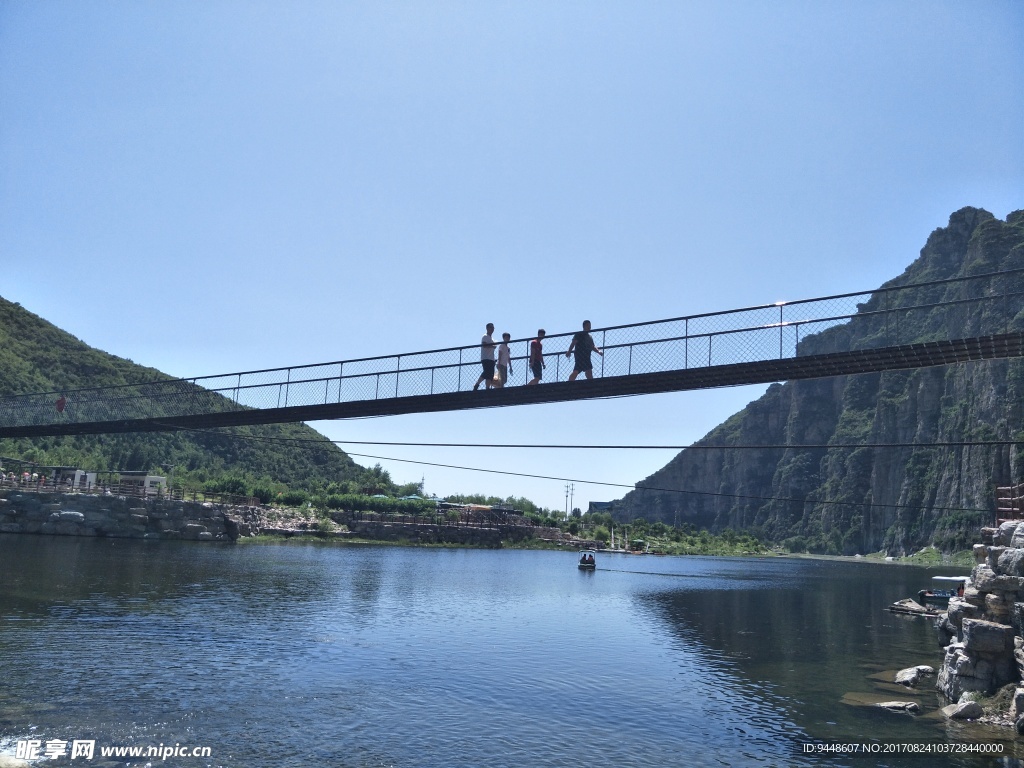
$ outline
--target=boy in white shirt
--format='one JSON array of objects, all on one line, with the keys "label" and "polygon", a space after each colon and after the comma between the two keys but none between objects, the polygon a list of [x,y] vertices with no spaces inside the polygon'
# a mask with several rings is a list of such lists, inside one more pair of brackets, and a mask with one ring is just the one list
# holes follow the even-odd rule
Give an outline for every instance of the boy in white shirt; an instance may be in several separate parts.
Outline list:
[{"label": "boy in white shirt", "polygon": [[483,382],[488,390],[493,386],[493,380],[495,369],[495,361],[494,357],[495,347],[492,338],[494,327],[492,323],[486,324],[486,333],[481,340],[481,363],[483,371],[472,389],[476,391]]},{"label": "boy in white shirt", "polygon": [[498,347],[497,369],[501,387],[505,386],[507,382],[508,374],[512,372],[510,350],[508,344],[511,338],[509,332],[502,333],[502,342]]}]

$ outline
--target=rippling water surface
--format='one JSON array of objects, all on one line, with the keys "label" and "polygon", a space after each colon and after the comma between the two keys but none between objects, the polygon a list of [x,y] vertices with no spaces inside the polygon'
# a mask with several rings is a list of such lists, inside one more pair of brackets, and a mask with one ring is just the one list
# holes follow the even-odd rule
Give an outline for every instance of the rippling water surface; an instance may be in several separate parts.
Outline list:
[{"label": "rippling water surface", "polygon": [[[227,546],[0,535],[0,753],[13,753],[16,739],[94,739],[98,745],[198,745],[211,747],[211,758],[92,760],[100,765],[263,766],[656,766],[844,764],[803,756],[798,744],[809,739],[936,741],[973,737],[933,715],[942,703],[930,688],[912,696],[927,714],[911,719],[857,706],[858,695],[908,696],[869,677],[874,673],[941,660],[930,623],[888,614],[882,607],[919,589],[934,572],[890,565],[820,561],[602,555],[596,572],[577,571],[574,552],[350,547],[309,544]],[[982,765],[986,762],[937,758],[912,765]],[[857,759],[850,765],[900,764],[899,760]],[[84,765],[86,761],[58,758],[39,765]]]}]

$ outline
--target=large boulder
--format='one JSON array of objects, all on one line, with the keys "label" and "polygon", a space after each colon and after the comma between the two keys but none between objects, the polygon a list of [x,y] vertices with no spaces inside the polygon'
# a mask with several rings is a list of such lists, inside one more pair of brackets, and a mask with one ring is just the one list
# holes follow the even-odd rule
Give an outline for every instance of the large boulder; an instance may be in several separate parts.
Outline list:
[{"label": "large boulder", "polygon": [[898,672],[895,677],[895,682],[909,687],[916,686],[924,676],[933,675],[935,672],[934,668],[926,665],[920,665],[905,669]]},{"label": "large boulder", "polygon": [[996,574],[990,566],[986,564],[977,564],[972,572],[971,579],[972,587],[981,592],[991,591],[991,584],[996,577]]},{"label": "large boulder", "polygon": [[1024,687],[1017,687],[1015,690],[1012,703],[1008,715],[1012,719],[1016,720],[1020,716],[1024,715]]},{"label": "large boulder", "polygon": [[991,546],[987,548],[987,556],[985,561],[988,566],[998,573],[1002,572],[998,569],[998,558],[1006,551],[1007,547],[1003,546]]},{"label": "large boulder", "polygon": [[963,636],[963,643],[966,650],[980,653],[1011,654],[1014,648],[1014,632],[1011,626],[996,623],[978,619],[969,619],[965,618],[962,622]]},{"label": "large boulder", "polygon": [[182,537],[186,539],[197,540],[199,539],[199,534],[207,531],[206,527],[200,524],[194,523],[187,523],[181,530]]},{"label": "large boulder", "polygon": [[[992,592],[985,595],[985,611],[992,617],[1001,620],[1009,615],[1016,593]],[[1013,598],[1008,602],[1005,595],[1012,594]]]},{"label": "large boulder", "polygon": [[974,701],[967,701],[947,706],[942,709],[942,714],[951,719],[976,719],[982,716],[984,712],[980,704]]},{"label": "large boulder", "polygon": [[1004,546],[1011,546],[1012,539],[1022,521],[1018,520],[1008,520],[1000,524],[995,539],[994,544]]},{"label": "large boulder", "polygon": [[1024,576],[1024,548],[1010,548],[1002,551],[997,560],[997,570],[1002,574],[1012,576]]},{"label": "large boulder", "polygon": [[1024,585],[1024,577],[1015,576],[999,575],[990,567],[986,564],[978,564],[972,572],[971,581],[973,588],[980,592],[1007,591],[1019,591]]},{"label": "large boulder", "polygon": [[964,618],[979,619],[983,617],[983,611],[980,607],[973,605],[965,599],[956,597],[950,599],[947,611],[947,617],[949,621],[955,628],[958,634],[962,629],[962,622]]},{"label": "large boulder", "polygon": [[943,663],[938,673],[936,687],[951,701],[959,701],[964,693],[972,692],[989,693],[993,688],[993,676],[979,676],[976,668],[977,654],[966,650],[963,642],[948,645]]},{"label": "large boulder", "polygon": [[980,608],[984,608],[985,602],[984,595],[972,585],[966,587],[964,591],[963,600],[970,604]]}]

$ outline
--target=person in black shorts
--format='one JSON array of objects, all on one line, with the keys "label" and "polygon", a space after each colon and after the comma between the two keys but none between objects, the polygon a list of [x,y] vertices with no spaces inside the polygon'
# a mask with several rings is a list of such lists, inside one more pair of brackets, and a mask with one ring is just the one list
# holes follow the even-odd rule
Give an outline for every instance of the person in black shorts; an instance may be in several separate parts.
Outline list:
[{"label": "person in black shorts", "polygon": [[567,380],[572,381],[583,372],[588,380],[593,378],[592,370],[591,353],[596,352],[603,357],[603,351],[597,347],[590,334],[591,324],[589,320],[584,320],[583,325],[583,330],[575,334],[566,353],[566,358],[575,352],[575,360],[574,369]]},{"label": "person in black shorts", "polygon": [[495,345],[492,338],[495,326],[491,323],[486,324],[486,333],[481,340],[481,358],[482,372],[480,377],[475,384],[473,388],[474,391],[478,389],[480,384],[484,382],[486,390],[492,388],[493,384],[495,369]]},{"label": "person in black shorts", "polygon": [[543,368],[546,367],[543,356],[542,343],[545,333],[545,329],[539,329],[536,338],[530,342],[529,355],[529,363],[533,378],[526,384],[531,385],[535,385],[539,383],[542,377]]}]

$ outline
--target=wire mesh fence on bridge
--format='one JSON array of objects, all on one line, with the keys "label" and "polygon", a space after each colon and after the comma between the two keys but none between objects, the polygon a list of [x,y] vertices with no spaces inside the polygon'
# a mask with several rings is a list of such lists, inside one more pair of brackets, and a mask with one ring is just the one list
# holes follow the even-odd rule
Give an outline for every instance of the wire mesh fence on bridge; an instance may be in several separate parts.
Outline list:
[{"label": "wire mesh fence on bridge", "polygon": [[[593,328],[591,335],[603,355],[592,355],[593,376],[607,378],[777,360],[824,353],[985,336],[1020,330],[1024,298],[1024,269],[957,278],[633,324]],[[308,365],[183,379],[168,379],[105,387],[0,397],[0,427],[154,419],[255,409],[272,409],[465,392],[471,390],[481,374],[481,346],[475,345]],[[566,381],[574,368],[574,360],[566,355],[575,331],[545,337],[543,382]],[[524,386],[529,379],[529,337],[511,341],[512,367],[506,386]]]}]

